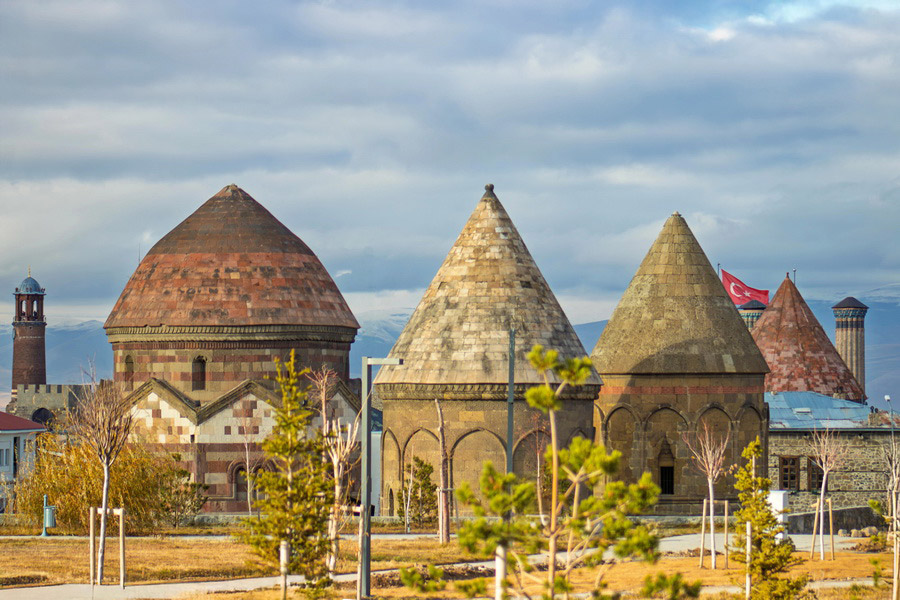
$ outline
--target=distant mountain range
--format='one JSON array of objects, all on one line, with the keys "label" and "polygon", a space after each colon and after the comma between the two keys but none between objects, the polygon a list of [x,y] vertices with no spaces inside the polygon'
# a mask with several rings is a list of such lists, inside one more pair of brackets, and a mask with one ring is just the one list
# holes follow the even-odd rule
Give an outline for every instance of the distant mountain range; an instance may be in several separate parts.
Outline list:
[{"label": "distant mountain range", "polygon": [[[83,371],[93,359],[99,377],[110,377],[112,370],[112,353],[100,321],[88,321],[75,325],[47,327],[47,380],[52,383],[82,383]],[[882,407],[884,394],[891,394],[900,402],[900,307],[896,302],[866,301],[871,307],[866,319],[867,351],[867,392],[870,403]],[[363,312],[356,316],[362,327],[351,350],[351,377],[360,377],[361,356],[386,357],[411,314],[412,308]],[[11,376],[12,350],[12,325],[0,326],[0,395],[8,394]],[[592,351],[607,321],[597,321],[573,326],[588,354]],[[810,301],[809,305],[833,340],[834,320],[829,302]]]}]

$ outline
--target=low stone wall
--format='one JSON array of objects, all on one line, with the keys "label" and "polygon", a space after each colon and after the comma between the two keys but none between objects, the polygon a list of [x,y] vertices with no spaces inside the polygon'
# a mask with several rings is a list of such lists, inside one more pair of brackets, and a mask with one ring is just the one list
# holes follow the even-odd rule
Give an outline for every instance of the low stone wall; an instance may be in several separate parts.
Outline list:
[{"label": "low stone wall", "polygon": [[[833,513],[835,534],[839,529],[862,529],[869,526],[884,527],[884,519],[867,506],[854,507],[835,509]],[[815,516],[815,512],[806,512],[804,513],[790,513],[785,515],[788,533],[812,534]],[[825,531],[828,532],[828,514],[826,511],[826,522]]]}]

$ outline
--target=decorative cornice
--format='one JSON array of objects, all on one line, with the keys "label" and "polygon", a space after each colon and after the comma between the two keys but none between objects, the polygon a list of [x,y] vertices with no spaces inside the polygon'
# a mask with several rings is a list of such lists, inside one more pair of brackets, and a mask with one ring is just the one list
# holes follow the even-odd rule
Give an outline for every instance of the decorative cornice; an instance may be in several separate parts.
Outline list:
[{"label": "decorative cornice", "polygon": [[157,341],[191,341],[278,340],[321,341],[352,343],[356,335],[356,330],[349,327],[306,325],[292,325],[221,326],[169,326],[165,325],[141,327],[112,327],[105,329],[110,343]]},{"label": "decorative cornice", "polygon": [[[436,399],[451,400],[477,400],[495,401],[507,399],[508,389],[506,384],[401,384],[375,384],[376,395],[383,401],[402,400],[419,400],[432,402]],[[601,386],[597,385],[586,385],[577,387],[567,387],[562,395],[562,399],[593,401],[597,399]],[[531,384],[520,385],[516,384],[514,388],[515,400],[524,400],[526,390],[535,386]]]}]

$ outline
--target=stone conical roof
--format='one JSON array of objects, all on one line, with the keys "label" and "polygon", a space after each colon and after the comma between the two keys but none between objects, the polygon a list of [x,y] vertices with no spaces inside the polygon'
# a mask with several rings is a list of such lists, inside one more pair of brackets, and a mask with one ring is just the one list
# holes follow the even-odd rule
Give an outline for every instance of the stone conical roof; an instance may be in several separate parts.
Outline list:
[{"label": "stone conical roof", "polygon": [[696,374],[719,373],[766,373],[768,369],[745,324],[683,217],[676,212],[669,218],[635,274],[603,332],[592,354],[594,366],[600,374]]},{"label": "stone conical roof", "polygon": [[[539,383],[539,378],[525,356],[535,344],[558,350],[562,357],[586,356],[584,348],[508,215],[489,183],[485,192],[389,354],[404,359],[402,366],[382,367],[375,381],[386,398],[385,385],[472,386],[479,384],[506,385],[508,378],[508,332],[511,322],[516,329],[515,381],[517,385]],[[596,387],[602,383],[594,373],[587,383]]]},{"label": "stone conical roof", "polygon": [[176,326],[308,325],[360,328],[332,278],[309,247],[248,194],[235,185],[229,185],[211,198],[158,242],[143,259],[127,284],[105,324],[105,328]]},{"label": "stone conical roof", "polygon": [[790,278],[786,277],[769,305],[755,325],[752,334],[772,371],[766,376],[766,392],[806,391],[860,401],[866,398],[864,392]]}]

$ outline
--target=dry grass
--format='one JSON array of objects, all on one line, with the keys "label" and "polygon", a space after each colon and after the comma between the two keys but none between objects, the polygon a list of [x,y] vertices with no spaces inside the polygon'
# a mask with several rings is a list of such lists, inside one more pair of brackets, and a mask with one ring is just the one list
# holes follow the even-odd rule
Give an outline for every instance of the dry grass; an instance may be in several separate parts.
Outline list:
[{"label": "dry grass", "polygon": [[[148,583],[153,582],[225,579],[274,575],[276,570],[266,565],[251,552],[248,546],[229,537],[210,539],[192,539],[180,537],[130,538],[126,540],[127,581]],[[86,582],[88,578],[88,542],[84,539],[53,537],[45,538],[0,539],[0,587],[24,585]],[[414,541],[374,539],[372,550],[372,569],[387,569],[419,563],[441,563],[465,561],[468,556],[455,544],[442,548],[435,539],[419,539]],[[118,540],[110,537],[107,543],[106,581],[115,582],[118,577]],[[338,572],[354,572],[356,568],[356,543],[344,540]]]},{"label": "dry grass", "polygon": [[[606,580],[611,591],[634,592],[640,589],[646,576],[662,571],[669,573],[681,572],[689,582],[700,579],[707,585],[743,585],[740,569],[718,570],[698,569],[698,558],[664,558],[654,566],[638,562],[627,562],[615,565],[608,573]],[[870,579],[873,567],[869,560],[874,556],[850,553],[839,553],[834,561],[809,561],[792,569],[794,574],[807,573],[814,580]],[[883,585],[877,589],[867,586],[856,586],[852,588],[816,590],[816,599],[821,600],[880,600],[889,598],[888,587]],[[252,600],[275,600],[281,596],[277,590],[264,590],[249,594],[245,592],[232,594],[200,595],[189,596],[184,600],[234,600],[246,598]],[[395,600],[420,598],[424,596],[401,587],[384,588],[376,586],[373,590],[374,597]],[[591,589],[596,571],[585,569],[575,573],[574,582],[577,590],[584,591]],[[454,590],[451,582],[446,591],[428,594],[427,598],[463,598],[464,596]],[[352,596],[352,591],[343,589],[332,592],[328,597],[338,599]],[[890,564],[890,554],[875,556],[884,567]],[[731,600],[734,596],[725,593],[712,597],[716,600]],[[302,598],[302,592],[296,592],[294,598]],[[539,592],[541,587],[535,586],[532,591]]]}]

